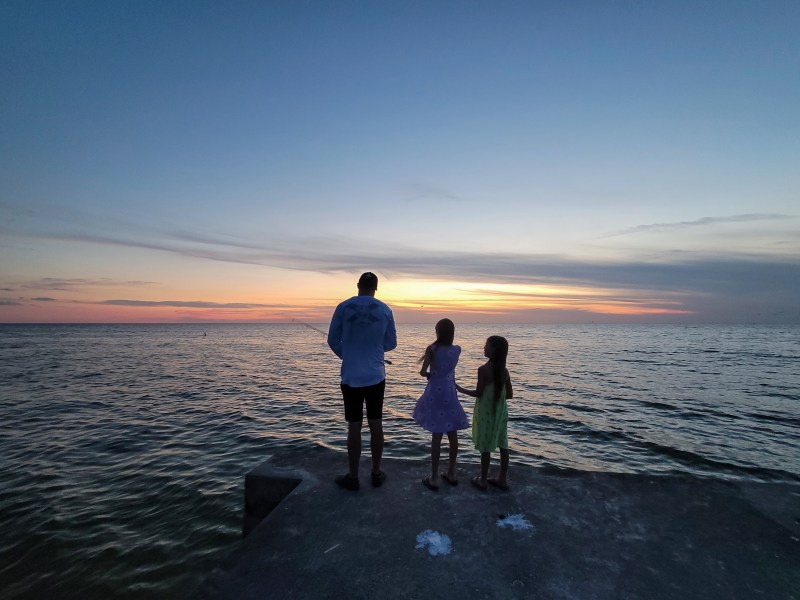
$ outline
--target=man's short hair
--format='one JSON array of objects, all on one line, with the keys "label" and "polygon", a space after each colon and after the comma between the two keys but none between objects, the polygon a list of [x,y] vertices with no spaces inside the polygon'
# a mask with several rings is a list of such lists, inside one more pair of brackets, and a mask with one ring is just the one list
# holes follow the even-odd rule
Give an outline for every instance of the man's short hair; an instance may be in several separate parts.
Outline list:
[{"label": "man's short hair", "polygon": [[358,281],[357,287],[360,289],[369,290],[377,290],[378,284],[378,278],[374,273],[370,272],[364,272],[360,277]]}]

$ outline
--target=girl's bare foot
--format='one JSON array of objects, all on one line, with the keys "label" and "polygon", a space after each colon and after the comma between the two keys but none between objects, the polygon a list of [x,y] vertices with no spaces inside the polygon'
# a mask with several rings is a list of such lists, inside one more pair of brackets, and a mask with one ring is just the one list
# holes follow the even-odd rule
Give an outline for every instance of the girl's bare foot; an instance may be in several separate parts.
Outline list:
[{"label": "girl's bare foot", "polygon": [[438,482],[435,482],[431,476],[422,479],[422,484],[429,489],[433,491],[438,491],[439,487]]},{"label": "girl's bare foot", "polygon": [[452,486],[454,486],[458,484],[458,480],[455,476],[451,476],[447,473],[441,473],[441,478],[446,482]]},{"label": "girl's bare foot", "polygon": [[489,484],[498,488],[506,492],[509,488],[508,484],[504,481],[500,481],[499,479],[492,477],[487,479]]},{"label": "girl's bare foot", "polygon": [[472,485],[482,491],[487,491],[488,487],[487,483],[482,481],[480,477],[481,476],[476,476],[471,479],[471,481]]}]

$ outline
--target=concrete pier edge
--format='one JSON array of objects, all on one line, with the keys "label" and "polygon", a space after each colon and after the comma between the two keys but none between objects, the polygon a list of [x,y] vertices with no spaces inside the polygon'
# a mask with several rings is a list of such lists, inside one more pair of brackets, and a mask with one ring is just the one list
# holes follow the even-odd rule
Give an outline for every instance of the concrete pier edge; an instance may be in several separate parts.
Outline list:
[{"label": "concrete pier edge", "polygon": [[314,476],[302,469],[279,467],[268,460],[248,472],[245,477],[244,504],[244,509],[242,529],[242,536],[246,537],[265,518],[296,488],[304,482],[306,488],[312,485],[317,480]]},{"label": "concrete pier edge", "polygon": [[[334,484],[333,477],[346,471],[346,456],[334,451],[321,449],[276,455],[245,475],[244,540],[231,557],[208,577],[192,598],[422,598],[438,593],[471,598],[551,598],[744,599],[758,598],[800,600],[800,483],[735,481],[676,475],[641,475],[564,471],[511,464],[509,492],[493,489],[483,493],[468,484],[478,465],[460,465],[458,486],[443,485],[437,493],[422,487],[421,480],[429,471],[429,462],[387,459],[383,463],[389,478],[381,488],[370,487],[368,456],[362,458],[360,492],[345,491]],[[418,541],[430,531],[448,541],[449,553],[433,555]],[[514,515],[530,526],[519,530],[501,526],[503,517]]]}]

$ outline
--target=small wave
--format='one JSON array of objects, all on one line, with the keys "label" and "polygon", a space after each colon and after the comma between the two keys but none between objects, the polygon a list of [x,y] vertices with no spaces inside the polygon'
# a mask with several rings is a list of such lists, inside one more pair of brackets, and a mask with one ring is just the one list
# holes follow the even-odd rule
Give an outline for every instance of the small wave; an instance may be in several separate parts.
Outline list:
[{"label": "small wave", "polygon": [[[796,401],[800,400],[800,395],[796,394],[792,394],[779,392],[762,392],[760,395],[767,397],[774,398],[778,398],[792,401]],[[766,386],[767,384],[761,384]]]},{"label": "small wave", "polygon": [[630,435],[624,431],[611,429],[598,429],[579,420],[572,420],[555,417],[548,415],[535,415],[524,417],[510,417],[508,421],[517,422],[530,422],[535,430],[537,422],[544,425],[549,429],[554,429],[561,433],[566,433],[572,436],[580,437],[585,442],[607,442],[616,443],[620,441],[631,441],[632,439]]},{"label": "small wave", "polygon": [[644,406],[674,414],[682,418],[693,420],[708,420],[714,417],[727,420],[738,420],[742,418],[736,415],[705,407],[700,410],[693,410],[682,407],[656,401],[646,400],[641,400],[638,402]]},{"label": "small wave", "polygon": [[778,362],[785,362],[783,361],[793,362],[797,360],[800,356],[796,354],[787,354],[768,352],[740,351],[737,351],[731,354],[744,357],[769,359]]},{"label": "small wave", "polygon": [[565,403],[560,405],[570,410],[579,412],[596,413],[603,413],[608,412],[603,408],[597,408],[589,406],[570,403]]},{"label": "small wave", "polygon": [[657,409],[662,410],[672,411],[679,410],[678,408],[672,405],[655,401],[644,400],[640,400],[641,404],[648,407]]},{"label": "small wave", "polygon": [[784,415],[774,415],[756,412],[747,413],[748,416],[761,421],[766,421],[794,427],[800,427],[800,418],[792,417]]},{"label": "small wave", "polygon": [[659,365],[664,364],[660,361],[647,359],[631,358],[621,358],[616,360],[620,361],[619,362],[635,364],[648,364]]},{"label": "small wave", "polygon": [[534,426],[539,425],[546,427],[552,427],[556,429],[584,426],[582,422],[560,418],[544,414],[513,415],[509,414],[509,422],[529,423]]},{"label": "small wave", "polygon": [[785,480],[800,481],[800,478],[786,471],[733,463],[714,459],[694,452],[652,442],[644,441],[640,444],[648,450],[658,455],[666,456],[684,465],[695,468],[705,469],[715,474],[724,473],[753,477],[758,479],[774,481]]},{"label": "small wave", "polygon": [[105,452],[109,452],[113,454],[126,454],[139,449],[146,445],[146,444],[139,440],[114,440],[109,442],[101,444],[98,449]]},{"label": "small wave", "polygon": [[207,399],[205,394],[196,391],[182,390],[180,391],[172,392],[168,395],[171,397],[175,397],[184,399],[195,400],[203,400]]},{"label": "small wave", "polygon": [[680,410],[680,418],[695,421],[707,421],[713,416],[718,416],[729,417],[723,413],[714,412],[714,411],[703,412],[687,410]]},{"label": "small wave", "polygon": [[553,463],[544,463],[540,468],[544,474],[549,474],[567,476],[575,476],[580,475],[584,472],[578,469]]}]

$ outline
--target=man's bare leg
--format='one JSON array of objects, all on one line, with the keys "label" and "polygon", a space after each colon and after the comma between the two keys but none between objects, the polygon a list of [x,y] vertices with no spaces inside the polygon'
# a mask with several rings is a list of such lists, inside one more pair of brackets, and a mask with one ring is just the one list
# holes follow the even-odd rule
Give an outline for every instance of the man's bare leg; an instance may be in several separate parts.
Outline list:
[{"label": "man's bare leg", "polygon": [[[382,419],[368,419],[368,424],[370,431],[370,447],[372,463],[372,473],[378,475],[381,471],[381,464],[384,445],[384,436],[382,424]],[[359,435],[359,443],[360,441],[360,433]]]},{"label": "man's bare leg", "polygon": [[348,454],[349,476],[354,479],[358,478],[360,455],[361,457],[361,440],[362,422],[358,421],[348,422],[347,450]]}]

